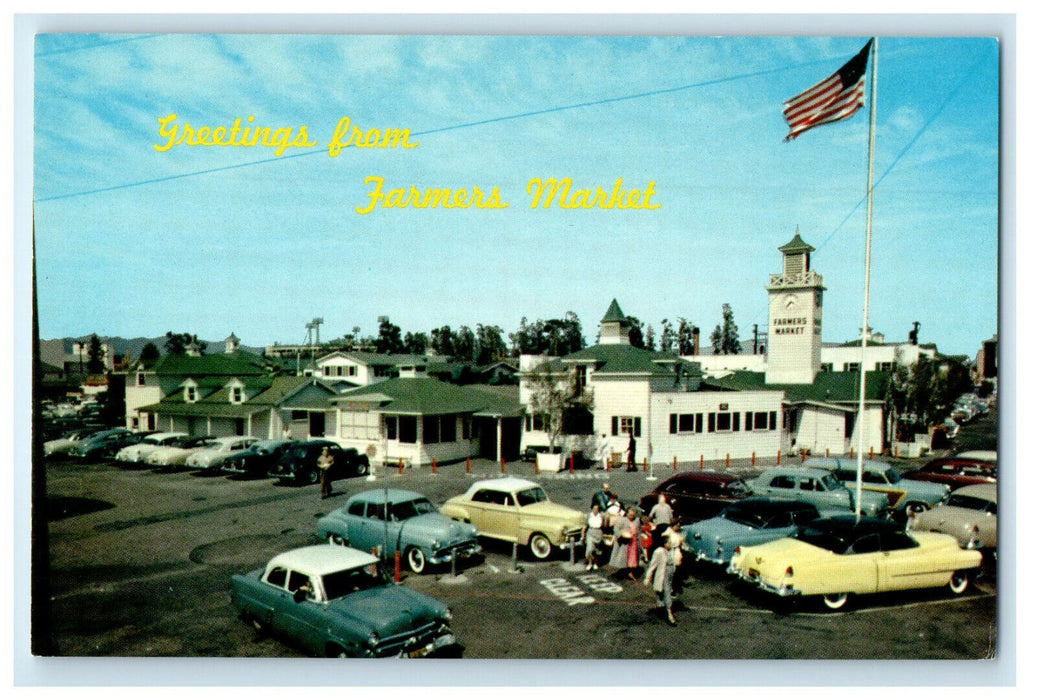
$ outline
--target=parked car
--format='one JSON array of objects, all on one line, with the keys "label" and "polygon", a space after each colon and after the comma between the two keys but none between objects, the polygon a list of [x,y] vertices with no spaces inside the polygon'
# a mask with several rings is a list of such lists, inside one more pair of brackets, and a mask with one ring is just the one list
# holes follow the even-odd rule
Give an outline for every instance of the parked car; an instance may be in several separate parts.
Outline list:
[{"label": "parked car", "polygon": [[[862,460],[862,489],[886,495],[891,511],[905,518],[911,514],[926,510],[942,500],[950,490],[946,485],[936,484],[922,480],[917,481],[905,478],[892,466],[883,462],[874,460]],[[827,468],[852,491],[856,489],[857,465],[855,460],[829,457],[827,458],[808,458],[802,466]]]},{"label": "parked car", "polygon": [[164,432],[162,433],[154,433],[146,436],[138,443],[121,448],[115,455],[115,461],[130,463],[143,463],[147,455],[160,447],[170,445],[180,438],[186,437],[186,433],[178,432]]},{"label": "parked car", "polygon": [[817,507],[807,501],[751,497],[729,505],[716,517],[682,527],[685,544],[684,549],[697,560],[727,566],[736,547],[751,546],[794,535],[800,526],[819,518]]},{"label": "parked car", "polygon": [[316,462],[326,446],[334,460],[329,476],[333,479],[365,475],[369,470],[369,461],[367,456],[359,453],[353,448],[345,448],[330,440],[317,439],[295,443],[284,451],[283,455],[269,471],[268,476],[285,482],[290,481],[300,484],[314,484],[320,482],[320,472]]},{"label": "parked car", "polygon": [[161,467],[180,466],[184,465],[187,459],[193,452],[203,449],[213,443],[215,439],[213,436],[183,436],[172,443],[154,450],[147,454],[145,460],[148,465]]},{"label": "parked car", "polygon": [[[797,466],[777,466],[765,470],[755,479],[748,483],[754,495],[805,500],[814,504],[823,516],[856,511],[855,492],[846,487],[834,474],[826,469]],[[884,515],[889,511],[886,495],[864,490],[861,495],[861,514],[871,517]]]},{"label": "parked car", "polygon": [[80,428],[66,432],[60,438],[44,441],[44,455],[48,456],[67,455],[79,441],[97,432],[97,429],[87,428]]},{"label": "parked car", "polygon": [[113,456],[118,450],[127,445],[137,443],[146,435],[142,433],[136,433],[124,428],[119,428],[95,433],[76,442],[68,454],[77,458],[91,460],[98,460]]},{"label": "parked car", "polygon": [[963,593],[980,566],[981,556],[978,551],[961,548],[955,538],[944,534],[924,532],[907,533],[897,524],[887,520],[863,518],[858,522],[853,515],[819,519],[801,528],[796,536],[735,550],[729,571],[764,591],[781,597],[820,596],[828,608],[839,609],[846,605],[849,596],[899,590],[948,586],[955,595]]},{"label": "parked car", "polygon": [[188,456],[185,462],[186,466],[203,471],[216,471],[222,468],[224,462],[231,457],[242,452],[258,440],[258,438],[242,436],[217,437],[212,443],[200,450],[194,452]]},{"label": "parked car", "polygon": [[985,462],[996,463],[998,462],[997,450],[968,450],[957,454],[956,457],[963,459],[971,459]]},{"label": "parked car", "polygon": [[451,612],[445,604],[429,596],[392,583],[391,576],[373,555],[347,547],[322,544],[298,549],[275,556],[264,568],[231,577],[231,597],[242,618],[260,630],[268,630],[289,640],[313,655],[331,657],[408,657],[425,656],[457,645],[450,627]]},{"label": "parked car", "polygon": [[477,539],[478,529],[473,525],[454,521],[441,514],[428,498],[419,493],[397,489],[365,491],[352,496],[344,506],[319,519],[317,523],[317,536],[332,543],[355,547],[364,551],[378,550],[384,559],[400,552],[403,560],[412,572],[421,573],[430,565],[437,565],[478,553],[480,549]]},{"label": "parked car", "polygon": [[291,440],[261,440],[251,444],[248,448],[229,457],[222,465],[222,471],[228,475],[247,478],[265,478],[270,470],[281,457],[286,449],[295,443]]},{"label": "parked car", "polygon": [[992,462],[963,458],[959,455],[955,456],[934,459],[916,471],[906,473],[905,477],[918,481],[926,481],[948,485],[951,490],[975,484],[996,483],[997,479],[997,467],[996,462]]},{"label": "parked car", "polygon": [[533,557],[540,560],[547,559],[555,548],[566,549],[581,537],[586,518],[582,512],[551,502],[542,488],[536,482],[514,477],[504,477],[474,482],[465,493],[449,499],[440,510],[443,515],[476,526],[479,535],[511,542],[528,547]]},{"label": "parked car", "polygon": [[640,510],[648,513],[657,502],[660,494],[665,495],[669,504],[682,523],[690,523],[717,516],[727,505],[751,495],[751,488],[742,478],[729,473],[706,471],[690,471],[676,474],[663,481],[652,491],[640,499]]},{"label": "parked car", "polygon": [[908,521],[908,529],[912,531],[940,532],[954,536],[961,546],[992,550],[997,550],[997,484],[988,483],[961,487],[948,495],[945,501],[927,512],[917,514]]}]

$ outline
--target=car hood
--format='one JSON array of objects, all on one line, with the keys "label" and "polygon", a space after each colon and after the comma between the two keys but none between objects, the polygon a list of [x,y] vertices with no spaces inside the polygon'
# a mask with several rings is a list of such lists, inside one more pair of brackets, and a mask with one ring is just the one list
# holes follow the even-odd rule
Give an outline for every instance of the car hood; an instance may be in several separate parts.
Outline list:
[{"label": "car hood", "polygon": [[413,535],[419,532],[432,538],[440,540],[444,545],[462,540],[474,538],[477,532],[477,528],[469,524],[459,522],[437,513],[428,513],[406,520],[403,524],[403,532]]},{"label": "car hood", "polygon": [[523,516],[530,515],[567,521],[581,525],[586,521],[583,513],[568,507],[548,501],[541,501],[541,502],[521,507],[520,511]]},{"label": "car hood", "polygon": [[758,529],[723,518],[712,518],[683,528],[683,532],[686,541],[690,542],[694,540],[694,534],[698,532],[703,540],[718,540],[754,532]]},{"label": "car hood", "polygon": [[329,602],[328,611],[332,616],[359,622],[383,639],[408,632],[435,622],[447,622],[447,606],[434,598],[398,585],[389,585],[350,594]]}]

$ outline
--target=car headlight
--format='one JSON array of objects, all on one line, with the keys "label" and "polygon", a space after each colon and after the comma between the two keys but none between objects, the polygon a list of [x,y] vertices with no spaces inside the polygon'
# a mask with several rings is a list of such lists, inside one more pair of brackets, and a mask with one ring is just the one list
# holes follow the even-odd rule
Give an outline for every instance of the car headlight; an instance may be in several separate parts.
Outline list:
[{"label": "car headlight", "polygon": [[452,617],[452,612],[450,608],[446,608],[444,615],[444,619],[448,621],[451,621],[453,616]]},{"label": "car headlight", "polygon": [[437,539],[434,539],[431,544],[431,548],[434,550],[438,550],[441,546],[441,542]]},{"label": "car headlight", "polygon": [[367,640],[369,645],[373,647],[377,646],[380,640],[378,635],[376,632],[372,632],[369,636]]}]

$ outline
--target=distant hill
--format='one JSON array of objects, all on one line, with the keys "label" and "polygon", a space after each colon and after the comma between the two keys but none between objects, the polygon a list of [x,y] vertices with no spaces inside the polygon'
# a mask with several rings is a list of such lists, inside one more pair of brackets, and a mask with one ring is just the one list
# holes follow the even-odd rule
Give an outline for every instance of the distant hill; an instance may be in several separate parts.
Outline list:
[{"label": "distant hill", "polygon": [[[165,354],[164,348],[166,340],[165,335],[153,338],[137,337],[128,339],[116,336],[108,336],[98,335],[99,340],[112,346],[116,355],[128,356],[132,360],[137,359],[146,345],[150,342],[156,346],[161,354]],[[91,335],[41,340],[41,354],[46,362],[48,356],[54,357],[60,355],[72,353],[74,343],[80,342],[89,343]],[[224,351],[224,340],[215,341],[198,339],[207,345],[205,353],[210,354]],[[265,350],[265,346],[252,346],[240,345],[241,349],[261,355]]]}]

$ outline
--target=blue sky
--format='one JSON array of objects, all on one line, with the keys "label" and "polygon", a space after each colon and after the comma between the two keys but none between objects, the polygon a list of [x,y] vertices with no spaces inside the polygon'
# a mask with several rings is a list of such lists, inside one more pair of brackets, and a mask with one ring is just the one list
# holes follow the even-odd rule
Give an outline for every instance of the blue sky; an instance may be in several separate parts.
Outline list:
[{"label": "blue sky", "polygon": [[[709,334],[730,302],[743,339],[767,323],[767,275],[781,271],[779,248],[797,232],[816,248],[812,264],[825,280],[824,341],[850,341],[861,326],[868,110],[785,143],[781,103],[837,70],[864,45],[867,35],[831,38],[607,36],[39,35],[35,45],[34,207],[41,338],[86,334],[149,336],[184,330],[215,341],[233,332],[249,345],[302,342],[310,319],[323,316],[322,339],[338,338],[356,326],[373,335],[383,314],[407,332],[489,323],[512,333],[521,320],[578,315],[589,343],[611,299],[658,332],[661,319],[684,317]],[[921,339],[949,353],[975,354],[980,342],[997,332],[998,266],[998,47],[995,39],[880,37],[870,322],[889,339],[905,340],[913,321],[921,322]],[[158,119],[172,113],[193,126],[231,126],[236,118],[271,127],[306,127],[315,148],[290,148],[278,159],[271,148],[174,147],[159,153]],[[575,187],[654,186],[655,210],[532,210],[525,184],[535,177],[571,177]],[[392,187],[498,188],[507,209],[378,209],[360,216],[373,174]],[[421,145],[412,149],[346,149],[332,159],[325,146],[344,115],[363,128],[407,128]]]}]

